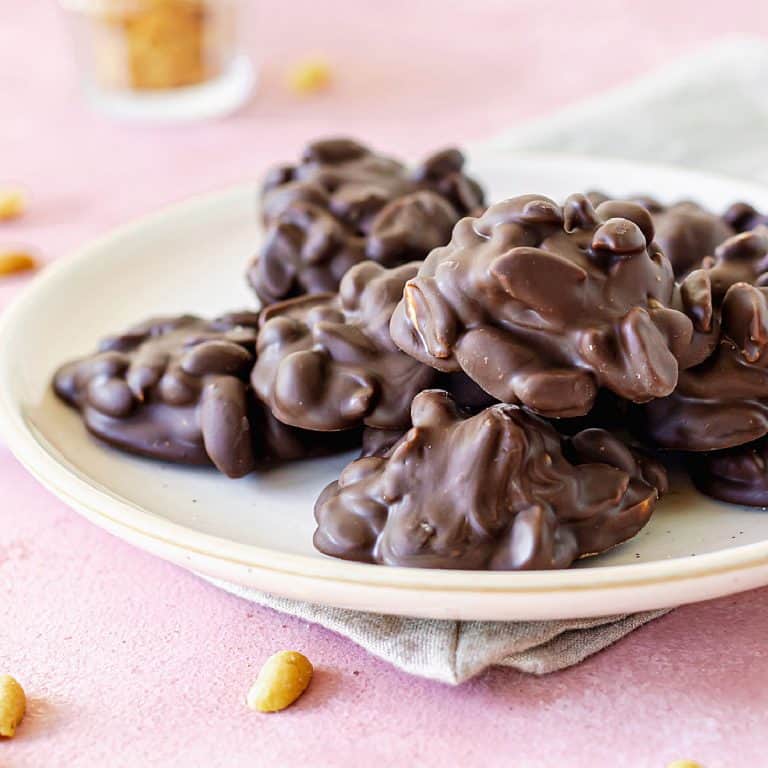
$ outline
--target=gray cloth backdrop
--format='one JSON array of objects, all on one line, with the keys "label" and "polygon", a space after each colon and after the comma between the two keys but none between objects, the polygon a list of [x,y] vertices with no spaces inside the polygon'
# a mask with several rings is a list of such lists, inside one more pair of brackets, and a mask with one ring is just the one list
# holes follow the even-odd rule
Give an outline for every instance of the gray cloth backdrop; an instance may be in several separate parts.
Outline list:
[{"label": "gray cloth backdrop", "polygon": [[[682,59],[649,76],[546,119],[527,124],[483,144],[483,150],[493,147],[498,152],[523,150],[556,151],[689,166],[768,182],[768,46],[757,41],[734,40]],[[405,618],[368,614],[293,601],[217,581],[216,585],[247,600],[314,622],[345,636],[372,653],[411,674],[457,685],[493,665],[503,665],[534,674],[546,674],[578,663],[666,611],[584,620],[520,622],[464,622]]]}]

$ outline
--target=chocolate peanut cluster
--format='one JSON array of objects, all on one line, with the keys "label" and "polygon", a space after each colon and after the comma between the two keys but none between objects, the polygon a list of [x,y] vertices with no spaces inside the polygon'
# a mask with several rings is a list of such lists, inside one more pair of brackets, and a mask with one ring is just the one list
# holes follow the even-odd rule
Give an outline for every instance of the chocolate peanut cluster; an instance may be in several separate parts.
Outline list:
[{"label": "chocolate peanut cluster", "polygon": [[654,229],[649,213],[637,204],[605,200],[595,208],[584,195],[571,195],[562,207],[544,196],[524,195],[491,206],[480,218],[465,218],[456,225],[450,244],[432,251],[415,277],[406,284],[403,299],[392,316],[391,338],[407,354],[442,371],[462,370],[483,389],[501,402],[520,403],[542,415],[555,417],[580,416],[589,412],[601,387],[629,401],[642,402],[671,394],[677,382],[678,369],[699,362],[709,349],[695,341],[695,327],[685,312],[673,307],[676,291],[671,266],[654,242]]},{"label": "chocolate peanut cluster", "polygon": [[151,319],[103,341],[96,353],[62,366],[54,376],[55,393],[80,411],[89,431],[114,446],[133,453],[174,462],[201,465],[212,464],[229,477],[241,477],[261,464],[304,457],[340,447],[335,443],[281,424],[252,397],[247,380],[254,363],[258,316],[251,312],[237,312],[209,320],[190,315]]},{"label": "chocolate peanut cluster", "polygon": [[269,174],[262,191],[262,217],[267,230],[262,248],[248,270],[248,281],[264,305],[304,294],[336,290],[343,275],[352,265],[368,258],[389,267],[424,258],[431,249],[447,242],[458,218],[483,207],[483,195],[479,185],[463,172],[464,157],[456,148],[438,152],[413,169],[392,158],[378,154],[351,139],[331,139],[312,143],[306,148],[299,164],[278,167]]},{"label": "chocolate peanut cluster", "polygon": [[689,274],[681,287],[681,294],[691,313],[703,327],[719,321],[718,342],[713,352],[701,364],[681,372],[677,387],[670,396],[648,402],[640,411],[642,427],[655,444],[666,449],[689,451],[711,451],[740,445],[759,438],[768,433],[768,290],[765,286],[768,273],[768,229],[760,227],[753,231],[734,236],[717,248],[714,257],[704,260],[702,268]]},{"label": "chocolate peanut cluster", "polygon": [[432,390],[418,394],[412,404],[412,428],[386,452],[353,461],[321,495],[315,507],[317,526],[314,545],[326,554],[347,559],[411,567],[512,570],[566,568],[577,558],[602,552],[635,535],[647,523],[658,497],[667,489],[666,473],[659,463],[635,453],[608,432],[593,428],[563,439],[551,425],[515,406],[496,404],[471,417],[461,412],[446,391]]},{"label": "chocolate peanut cluster", "polygon": [[367,261],[353,267],[344,277],[338,293],[300,297],[270,306],[264,312],[258,340],[258,358],[252,373],[253,388],[277,418],[287,424],[312,430],[336,430],[365,425],[382,429],[407,428],[411,401],[418,392],[435,384],[437,373],[399,350],[390,339],[389,324],[392,313],[402,295],[403,286],[418,271],[418,262],[391,269]]},{"label": "chocolate peanut cluster", "polygon": [[379,154],[351,138],[317,140],[306,147],[298,164],[279,166],[269,173],[262,188],[262,212],[265,222],[272,221],[298,200],[324,206],[352,230],[363,233],[368,232],[374,217],[387,203],[408,193],[420,190],[432,190],[448,201],[460,216],[475,212],[483,203],[483,194],[479,185],[463,173],[464,157],[458,149],[451,148],[435,153],[411,170],[401,161]]}]

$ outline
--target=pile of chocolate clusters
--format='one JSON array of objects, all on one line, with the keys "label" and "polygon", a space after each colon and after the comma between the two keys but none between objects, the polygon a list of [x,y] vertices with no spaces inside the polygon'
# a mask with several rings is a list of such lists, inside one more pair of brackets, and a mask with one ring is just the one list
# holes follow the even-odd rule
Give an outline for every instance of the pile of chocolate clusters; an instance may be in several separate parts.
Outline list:
[{"label": "pile of chocolate clusters", "polygon": [[231,478],[277,463],[357,448],[362,451],[322,493],[315,506],[317,549],[336,557],[391,565],[477,569],[548,569],[569,567],[578,558],[602,552],[632,537],[644,526],[668,483],[662,460],[681,456],[700,490],[720,500],[768,506],[768,232],[761,214],[740,202],[720,216],[687,201],[666,207],[649,198],[613,201],[598,193],[572,194],[562,204],[539,194],[522,195],[487,206],[480,186],[463,171],[464,157],[456,149],[441,150],[413,169],[347,138],[309,144],[299,162],[270,172],[261,193],[264,241],[246,276],[264,309],[234,312],[211,320],[190,316],[152,319],[102,341],[97,353],[63,366],[53,379],[56,394],[78,409],[89,431],[116,447],[156,459],[214,466]]}]

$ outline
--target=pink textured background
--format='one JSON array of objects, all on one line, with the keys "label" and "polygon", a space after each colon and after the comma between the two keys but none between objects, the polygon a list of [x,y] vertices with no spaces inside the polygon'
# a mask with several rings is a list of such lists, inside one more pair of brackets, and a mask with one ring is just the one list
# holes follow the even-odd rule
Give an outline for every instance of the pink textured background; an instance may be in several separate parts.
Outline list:
[{"label": "pink textured background", "polygon": [[[16,674],[31,696],[30,711],[14,742],[0,743],[0,764],[5,768],[98,766],[379,765],[662,766],[674,758],[696,758],[708,767],[764,764],[768,738],[768,590],[678,610],[575,669],[540,679],[498,669],[458,689],[409,678],[327,631],[240,601],[93,528],[37,485],[0,444],[0,671]],[[256,36],[267,60],[256,100],[236,118],[178,129],[115,124],[86,110],[77,90],[65,33],[50,1],[0,0],[0,181],[21,181],[30,191],[31,209],[24,221],[0,227],[0,241],[31,243],[52,260],[107,229],[176,199],[257,176],[271,161],[293,157],[305,139],[329,131],[348,131],[390,150],[414,154],[446,142],[477,139],[612,86],[719,35],[768,32],[768,5],[742,0],[723,3],[618,0],[544,3],[539,0],[390,0],[385,3],[263,1]],[[243,695],[264,658],[281,647],[305,650],[319,670],[310,690],[294,709],[273,717],[251,713],[243,705]],[[289,61],[314,50],[327,53],[336,66],[337,85],[327,95],[301,102],[284,90],[281,76]],[[0,304],[10,299],[30,278],[0,280]]]}]

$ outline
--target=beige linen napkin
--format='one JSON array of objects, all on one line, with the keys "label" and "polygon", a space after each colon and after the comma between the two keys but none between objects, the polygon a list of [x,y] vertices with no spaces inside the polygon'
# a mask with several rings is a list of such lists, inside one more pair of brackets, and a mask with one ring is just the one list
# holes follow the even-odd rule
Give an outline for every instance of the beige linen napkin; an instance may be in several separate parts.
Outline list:
[{"label": "beige linen napkin", "polygon": [[494,665],[509,666],[524,672],[541,675],[573,665],[613,643],[643,624],[667,612],[663,610],[620,616],[558,621],[525,621],[515,622],[434,620],[372,614],[291,600],[202,576],[209,582],[244,599],[320,625],[352,640],[373,654],[408,673],[454,685],[465,681]]},{"label": "beige linen napkin", "polygon": [[[768,181],[768,97],[768,44],[735,40],[682,59],[649,76],[545,120],[528,125],[476,147],[484,153],[490,148],[500,152],[529,149],[610,156],[649,162],[686,165]],[[409,673],[451,684],[459,684],[493,665],[503,665],[534,674],[546,674],[578,663],[666,611],[645,612],[633,615],[562,621],[493,622],[431,620],[375,615],[293,601],[230,584],[210,580],[218,586],[245,599],[321,625],[351,639],[370,652]]]}]

